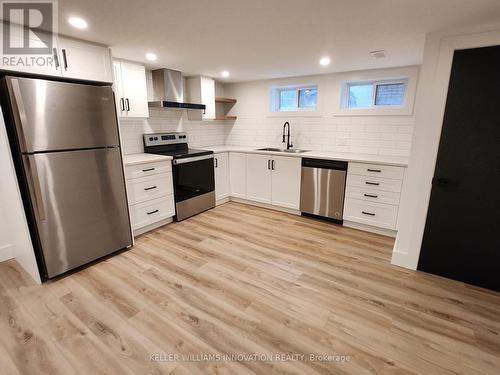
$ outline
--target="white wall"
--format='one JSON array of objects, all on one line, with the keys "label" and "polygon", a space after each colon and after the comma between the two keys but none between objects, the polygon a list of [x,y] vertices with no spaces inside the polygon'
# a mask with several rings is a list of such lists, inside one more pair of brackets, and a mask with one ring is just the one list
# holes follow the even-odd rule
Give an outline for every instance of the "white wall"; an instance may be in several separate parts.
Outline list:
[{"label": "white wall", "polygon": [[[413,106],[419,67],[400,68],[322,75],[228,84],[224,86],[225,95],[239,100],[229,114],[239,117],[233,124],[227,127],[226,144],[252,146],[282,146],[282,126],[285,121],[289,121],[292,129],[292,140],[295,147],[305,149],[408,157],[410,152],[414,121]],[[345,114],[340,112],[340,88],[343,81],[353,79],[382,78],[406,76],[412,76],[408,89],[409,107],[404,111],[396,111],[396,115],[389,115],[388,111],[372,115]],[[318,85],[318,107],[316,111],[303,113],[278,113],[270,111],[270,99],[272,87],[304,84]]]},{"label": "white wall", "polygon": [[[188,119],[186,110],[150,108],[150,118],[138,118],[134,119],[120,118],[120,129],[122,140],[123,154],[143,153],[143,147],[142,135],[145,133],[175,131],[184,131],[188,132],[189,142],[190,147],[204,147],[208,146],[221,145],[225,143],[227,123],[220,121],[192,121]],[[147,71],[148,100],[153,100],[152,78],[151,71]]]},{"label": "white wall", "polygon": [[500,24],[478,28],[431,34],[427,36],[417,99],[418,110],[416,115],[415,130],[410,160],[403,188],[398,221],[399,227],[392,260],[394,264],[416,270],[418,263],[428,208],[431,189],[431,183],[435,167],[446,101],[453,54],[456,49],[461,49],[496,45],[500,45]]},{"label": "white wall", "polygon": [[25,216],[11,155],[6,132],[3,116],[0,109],[0,175],[2,179],[0,195],[0,261],[15,257],[18,262],[32,277],[37,283],[41,282]]}]

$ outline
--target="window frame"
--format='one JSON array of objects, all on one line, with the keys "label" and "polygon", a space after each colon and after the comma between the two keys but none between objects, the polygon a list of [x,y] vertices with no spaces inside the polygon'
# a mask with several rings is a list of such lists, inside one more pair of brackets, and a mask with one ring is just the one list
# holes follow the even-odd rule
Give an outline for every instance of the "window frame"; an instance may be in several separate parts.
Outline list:
[{"label": "window frame", "polygon": [[[403,78],[391,79],[382,79],[360,80],[352,80],[344,82],[342,90],[340,109],[350,111],[385,109],[400,109],[406,107],[408,95],[409,77],[401,77]],[[402,103],[399,105],[376,105],[376,97],[378,86],[386,85],[388,84],[404,84],[404,95]],[[350,87],[355,86],[362,86],[365,85],[373,85],[372,94],[371,106],[367,107],[349,107],[349,99]]]},{"label": "window frame", "polygon": [[[271,113],[289,113],[312,112],[316,112],[318,108],[318,100],[316,101],[316,105],[313,107],[300,107],[300,91],[311,90],[316,90],[318,97],[319,93],[318,84],[307,84],[303,85],[279,86],[272,88]],[[293,90],[296,94],[295,105],[292,109],[286,110],[281,110],[281,91],[291,91]]]}]

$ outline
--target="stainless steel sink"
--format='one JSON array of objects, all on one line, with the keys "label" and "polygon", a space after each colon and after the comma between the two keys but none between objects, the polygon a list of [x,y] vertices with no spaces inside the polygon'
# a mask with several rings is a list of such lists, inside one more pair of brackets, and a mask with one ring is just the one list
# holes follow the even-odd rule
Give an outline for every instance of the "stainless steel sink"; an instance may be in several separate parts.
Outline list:
[{"label": "stainless steel sink", "polygon": [[308,152],[308,150],[292,149],[285,150],[287,149],[283,150],[282,152],[289,153],[301,153]]},{"label": "stainless steel sink", "polygon": [[267,151],[278,152],[282,152],[285,150],[278,148],[263,148],[259,149],[256,150],[260,151]]},{"label": "stainless steel sink", "polygon": [[292,153],[300,153],[307,152],[307,150],[293,149],[289,149],[273,148],[270,147],[266,148],[256,149],[259,151],[266,151],[275,152]]}]

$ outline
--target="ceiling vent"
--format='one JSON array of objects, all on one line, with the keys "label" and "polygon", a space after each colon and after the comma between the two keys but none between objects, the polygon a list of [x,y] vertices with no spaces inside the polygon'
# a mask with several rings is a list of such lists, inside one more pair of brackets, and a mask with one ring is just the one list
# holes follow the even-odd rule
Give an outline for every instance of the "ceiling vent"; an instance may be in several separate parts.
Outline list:
[{"label": "ceiling vent", "polygon": [[370,53],[372,57],[378,59],[387,57],[386,56],[386,51],[384,50],[378,50],[376,51],[371,51]]}]

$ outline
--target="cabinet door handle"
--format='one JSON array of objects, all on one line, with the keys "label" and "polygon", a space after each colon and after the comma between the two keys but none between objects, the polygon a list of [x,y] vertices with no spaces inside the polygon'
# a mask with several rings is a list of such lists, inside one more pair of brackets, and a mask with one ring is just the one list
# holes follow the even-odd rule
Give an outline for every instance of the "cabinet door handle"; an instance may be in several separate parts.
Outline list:
[{"label": "cabinet door handle", "polygon": [[367,197],[374,198],[378,198],[378,195],[366,194],[365,192],[364,196]]},{"label": "cabinet door handle", "polygon": [[275,160],[272,160],[271,163],[271,169],[274,170],[275,170]]},{"label": "cabinet door handle", "polygon": [[142,169],[143,172],[146,172],[155,170],[155,168],[149,168],[145,169]]},{"label": "cabinet door handle", "polygon": [[271,160],[268,160],[267,167],[268,165],[268,170],[272,169],[271,168],[270,164],[271,162]]},{"label": "cabinet door handle", "polygon": [[68,62],[67,58],[66,49],[62,49],[63,61],[64,65],[64,69],[67,70],[68,66]]},{"label": "cabinet door handle", "polygon": [[375,216],[375,213],[367,212],[366,211],[362,211],[362,214],[370,216]]},{"label": "cabinet door handle", "polygon": [[218,159],[216,158],[214,158],[215,164],[215,168],[218,168]]},{"label": "cabinet door handle", "polygon": [[127,111],[130,111],[130,106],[129,99],[127,98],[125,99]]},{"label": "cabinet door handle", "polygon": [[59,59],[58,55],[57,50],[56,48],[53,48],[53,53],[54,61],[56,69],[58,69],[60,66]]},{"label": "cabinet door handle", "polygon": [[372,169],[368,168],[367,171],[370,172],[380,173],[383,171],[380,169]]},{"label": "cabinet door handle", "polygon": [[152,189],[156,189],[158,187],[156,186],[150,186],[152,187],[148,187],[144,188],[145,191],[152,190]]},{"label": "cabinet door handle", "polygon": [[366,181],[365,184],[370,185],[378,186],[381,184],[379,183]]},{"label": "cabinet door handle", "polygon": [[159,212],[159,210],[158,209],[154,210],[146,213],[149,215]]},{"label": "cabinet door handle", "polygon": [[124,99],[122,98],[120,98],[120,109],[122,112],[125,111],[125,106]]}]

